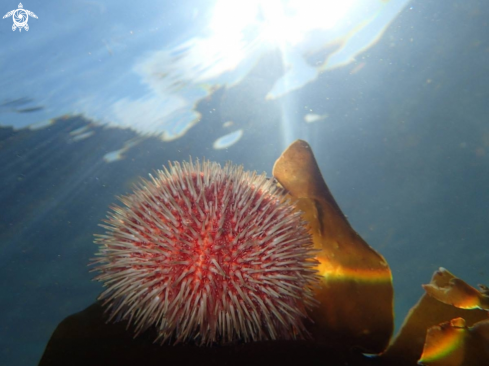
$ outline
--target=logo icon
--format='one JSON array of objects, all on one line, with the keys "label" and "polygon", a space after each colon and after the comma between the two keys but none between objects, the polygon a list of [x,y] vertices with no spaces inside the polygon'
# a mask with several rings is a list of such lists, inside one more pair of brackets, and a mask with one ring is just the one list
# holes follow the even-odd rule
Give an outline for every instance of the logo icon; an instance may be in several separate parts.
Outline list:
[{"label": "logo icon", "polygon": [[29,27],[27,23],[28,21],[29,15],[37,19],[38,18],[33,12],[23,9],[23,7],[22,3],[19,3],[18,8],[11,11],[4,15],[3,18],[4,19],[8,17],[12,16],[13,20],[12,30],[14,31],[18,28],[20,33],[22,29],[23,27],[27,32],[29,29]]}]

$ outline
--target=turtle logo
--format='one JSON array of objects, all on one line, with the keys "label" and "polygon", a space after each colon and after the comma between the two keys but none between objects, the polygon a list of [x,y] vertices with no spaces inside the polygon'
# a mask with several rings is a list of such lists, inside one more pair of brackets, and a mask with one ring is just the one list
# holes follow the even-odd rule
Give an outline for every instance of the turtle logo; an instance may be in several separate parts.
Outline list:
[{"label": "turtle logo", "polygon": [[4,19],[11,16],[13,17],[13,23],[12,30],[15,31],[18,27],[19,33],[23,27],[27,32],[29,29],[29,27],[27,23],[28,21],[29,15],[37,19],[38,18],[33,12],[23,9],[23,7],[22,3],[19,3],[18,8],[11,11],[4,15],[3,18]]}]

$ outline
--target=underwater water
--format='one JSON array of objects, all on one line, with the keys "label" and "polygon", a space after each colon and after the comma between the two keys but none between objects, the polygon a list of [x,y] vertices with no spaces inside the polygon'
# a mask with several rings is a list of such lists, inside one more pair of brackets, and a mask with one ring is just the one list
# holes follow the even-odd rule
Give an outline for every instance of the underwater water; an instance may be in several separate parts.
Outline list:
[{"label": "underwater water", "polygon": [[[22,6],[37,16],[28,16],[29,29],[11,29],[25,13],[19,12],[1,20],[0,24],[0,365],[37,365],[53,331],[62,319],[91,305],[103,289],[86,267],[96,250],[93,234],[105,232],[99,225],[118,196],[130,193],[137,181],[168,162],[204,158],[224,164],[226,160],[271,176],[273,164],[290,142],[301,138],[311,145],[326,183],[354,229],[387,260],[394,276],[396,328],[424,292],[421,286],[442,266],[472,285],[489,284],[489,39],[489,2],[472,0],[462,2],[429,0],[347,1],[343,9],[327,1],[233,1],[211,1],[148,2],[84,1],[47,3],[32,0]],[[1,2],[3,15],[20,8],[18,3]]]}]

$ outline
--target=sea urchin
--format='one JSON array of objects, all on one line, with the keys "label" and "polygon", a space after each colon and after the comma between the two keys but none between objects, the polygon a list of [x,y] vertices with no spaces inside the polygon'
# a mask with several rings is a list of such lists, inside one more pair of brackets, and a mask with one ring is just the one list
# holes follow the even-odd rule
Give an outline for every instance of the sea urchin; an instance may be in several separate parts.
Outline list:
[{"label": "sea urchin", "polygon": [[317,279],[312,241],[301,215],[285,197],[285,193],[264,175],[244,171],[242,167],[228,164],[223,168],[218,163],[198,162],[170,163],[170,170],[157,171],[157,177],[142,181],[133,194],[121,198],[124,207],[113,207],[104,226],[107,234],[97,236],[96,242],[99,246],[98,257],[92,262],[99,273],[95,280],[103,282],[106,289],[99,297],[108,308],[112,318],[125,319],[135,326],[136,335],[155,325],[161,343],[173,338],[176,342],[194,340],[200,344],[225,343],[237,340],[250,341],[273,339],[297,339],[307,334],[303,322],[307,315],[307,309],[314,304],[313,289]]}]

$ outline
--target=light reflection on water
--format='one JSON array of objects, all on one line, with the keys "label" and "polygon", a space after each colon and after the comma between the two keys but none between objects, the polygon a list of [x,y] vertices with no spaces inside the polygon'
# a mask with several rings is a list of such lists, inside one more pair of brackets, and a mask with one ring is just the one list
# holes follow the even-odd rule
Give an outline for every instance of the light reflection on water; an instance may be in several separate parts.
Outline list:
[{"label": "light reflection on water", "polygon": [[[30,89],[16,85],[1,89],[9,91],[0,93],[0,124],[20,128],[29,127],[41,122],[44,126],[53,118],[66,114],[81,114],[92,119],[96,123],[118,128],[130,128],[142,136],[157,136],[166,142],[180,137],[202,119],[197,109],[198,104],[221,88],[232,88],[240,83],[263,57],[278,49],[282,59],[283,73],[270,82],[272,86],[264,95],[254,96],[263,99],[277,99],[314,81],[320,73],[349,64],[362,52],[374,44],[410,0],[375,1],[368,0],[328,1],[253,1],[233,2],[218,0],[201,9],[196,7],[178,26],[187,25],[186,38],[176,40],[177,36],[168,32],[171,28],[160,18],[143,28],[137,15],[141,8],[134,9],[134,17],[119,23],[117,17],[127,17],[128,9],[122,14],[118,4],[107,2],[88,11],[73,12],[59,16],[53,30],[46,29],[50,19],[46,13],[59,13],[59,9],[45,3],[37,26],[44,27],[36,32],[43,37],[41,45],[53,52],[46,52],[29,67],[18,66],[24,79],[36,81]],[[75,28],[84,18],[101,20],[108,16],[115,21],[110,28],[99,25],[84,36],[67,31],[66,27],[70,24]],[[21,48],[22,57],[33,58],[43,50],[29,43],[14,45]],[[285,105],[282,109],[285,146],[293,137],[287,126],[289,119]],[[61,46],[67,38],[71,46],[69,53]],[[5,43],[13,45],[16,39],[8,37]],[[4,68],[0,74],[12,73],[12,69]],[[9,75],[3,75],[0,80],[9,81]],[[154,5],[155,14],[163,10]],[[89,132],[76,138],[90,137]],[[169,24],[179,21],[169,19]],[[33,34],[29,41],[35,42]],[[238,142],[238,138],[227,145]]]}]

